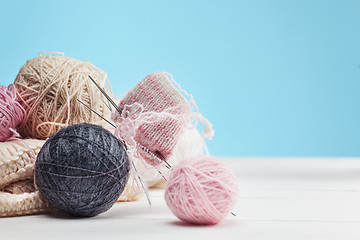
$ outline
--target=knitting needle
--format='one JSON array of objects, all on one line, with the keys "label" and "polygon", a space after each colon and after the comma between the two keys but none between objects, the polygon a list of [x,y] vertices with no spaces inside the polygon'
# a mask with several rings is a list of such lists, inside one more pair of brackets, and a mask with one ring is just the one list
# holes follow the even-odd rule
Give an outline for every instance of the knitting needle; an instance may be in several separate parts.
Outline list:
[{"label": "knitting needle", "polygon": [[[145,190],[145,186],[140,176],[138,174],[137,176],[139,180],[146,195],[149,205],[151,206],[151,202],[150,197],[147,190]],[[134,169],[137,174],[137,170],[133,161],[131,161]]]},{"label": "knitting needle", "polygon": [[[112,105],[113,105],[120,115],[122,113],[121,109],[120,109],[107,93],[102,89],[98,83],[89,75],[89,77],[90,79],[101,92],[111,104]],[[170,168],[172,167],[166,162],[164,157],[157,151],[156,150],[156,154],[158,154],[161,158],[168,166]],[[147,148],[139,144],[143,149],[145,149]],[[99,116],[100,116],[97,112],[96,114]],[[105,121],[109,122],[108,120]],[[110,125],[114,126],[113,124]],[[87,107],[89,108],[88,105]],[[92,111],[94,112],[93,109]],[[147,151],[149,151],[148,149]]]},{"label": "knitting needle", "polygon": [[156,153],[164,163],[165,162],[169,170],[170,168],[172,171],[172,166],[166,161],[164,157],[159,151],[155,151],[155,155]]},{"label": "knitting needle", "polygon": [[121,116],[122,111],[120,109],[110,97],[98,84],[90,75],[88,76],[91,80],[102,93],[113,106],[117,111]]},{"label": "knitting needle", "polygon": [[[122,113],[121,109],[120,109],[107,93],[102,89],[94,79],[89,75],[89,77],[91,80],[112,105],[113,105],[120,115]],[[138,143],[138,145],[146,151],[151,155],[153,155],[153,159],[154,157],[157,161],[158,160],[158,156],[151,152],[145,147]],[[167,167],[167,168],[171,169],[171,167],[165,159],[160,153],[161,152],[156,151],[155,153],[166,163]],[[97,114],[98,116],[100,115],[98,114]],[[111,124],[112,126],[114,125],[112,124]],[[107,122],[109,122],[108,120]],[[160,162],[161,164],[161,161]]]},{"label": "knitting needle", "polygon": [[153,153],[148,149],[144,146],[137,142],[137,145],[150,155],[159,163],[165,162],[166,163],[165,167],[169,168],[167,169],[172,169],[172,167],[171,166],[157,150],[154,155],[154,153]]},{"label": "knitting needle", "polygon": [[158,170],[159,173],[165,181],[167,181],[166,177]]},{"label": "knitting needle", "polygon": [[117,127],[108,120],[103,117],[90,107],[81,101],[82,100],[77,99],[77,101],[78,101],[86,107],[91,111],[104,120],[113,127],[115,128]]}]

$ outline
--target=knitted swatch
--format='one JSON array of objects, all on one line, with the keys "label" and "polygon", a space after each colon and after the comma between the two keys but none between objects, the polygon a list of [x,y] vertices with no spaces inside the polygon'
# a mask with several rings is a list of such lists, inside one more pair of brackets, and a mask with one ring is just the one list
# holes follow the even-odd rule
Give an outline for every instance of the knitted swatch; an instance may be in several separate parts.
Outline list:
[{"label": "knitted swatch", "polygon": [[[141,104],[144,112],[153,112],[158,113],[165,112],[174,115],[180,116],[191,112],[190,106],[186,100],[175,87],[164,72],[156,72],[148,75],[130,91],[127,94],[119,103],[119,109],[122,111],[134,103]],[[179,118],[163,117],[160,121],[156,121],[152,123],[143,123],[137,130],[134,139],[138,144],[143,146],[155,154],[159,153],[167,160],[171,155],[181,133],[184,125]],[[156,165],[157,163],[149,153],[141,147],[137,146],[137,150],[140,156],[146,160],[150,165]],[[115,114],[114,120],[121,124],[122,120],[119,116]],[[130,113],[129,118],[133,118],[138,113]]]}]

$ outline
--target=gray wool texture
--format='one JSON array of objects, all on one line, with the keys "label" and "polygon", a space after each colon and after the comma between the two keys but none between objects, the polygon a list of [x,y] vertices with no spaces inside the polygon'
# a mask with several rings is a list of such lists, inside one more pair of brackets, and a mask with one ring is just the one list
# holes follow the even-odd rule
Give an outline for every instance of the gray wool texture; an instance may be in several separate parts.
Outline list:
[{"label": "gray wool texture", "polygon": [[52,135],[43,146],[38,155],[35,164],[35,181],[38,188],[43,196],[49,203],[53,207],[71,215],[82,217],[88,217],[97,215],[110,209],[117,200],[123,191],[128,180],[130,167],[129,159],[126,151],[122,143],[111,133],[107,130],[97,125],[83,123],[69,126]]}]

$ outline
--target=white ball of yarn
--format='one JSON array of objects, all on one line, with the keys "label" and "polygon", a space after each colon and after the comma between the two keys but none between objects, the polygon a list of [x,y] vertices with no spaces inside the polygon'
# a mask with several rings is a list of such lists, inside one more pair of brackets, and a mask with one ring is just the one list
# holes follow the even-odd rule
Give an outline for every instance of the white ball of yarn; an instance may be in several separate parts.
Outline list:
[{"label": "white ball of yarn", "polygon": [[[185,159],[195,157],[203,153],[205,144],[203,138],[199,132],[196,128],[184,128],[183,132],[180,136],[177,144],[174,149],[173,154],[169,158],[167,162],[173,167],[177,165]],[[143,176],[148,187],[163,187],[166,182],[163,178],[155,168],[150,168],[144,164],[142,160],[136,159],[135,162],[138,171],[141,171],[142,175]],[[169,170],[166,168],[162,169],[162,173],[165,177],[169,175]]]}]

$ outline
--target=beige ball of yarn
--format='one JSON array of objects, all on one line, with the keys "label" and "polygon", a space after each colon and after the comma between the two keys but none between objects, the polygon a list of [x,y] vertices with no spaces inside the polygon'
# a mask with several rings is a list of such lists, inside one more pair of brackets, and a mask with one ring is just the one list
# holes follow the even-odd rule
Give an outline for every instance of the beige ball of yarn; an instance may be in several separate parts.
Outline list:
[{"label": "beige ball of yarn", "polygon": [[111,98],[113,96],[110,84],[106,76],[106,73],[89,62],[85,62],[72,58],[61,55],[41,55],[40,53],[39,57],[29,60],[26,63],[20,70],[14,82],[16,88],[22,105],[28,113],[24,126],[18,131],[23,137],[45,139],[62,128],[71,124],[75,124],[85,122],[103,125],[102,119],[76,100],[78,99],[82,101],[102,116],[107,118],[111,113],[107,106],[109,104],[104,99],[101,93],[88,77],[90,75],[108,94]]}]

